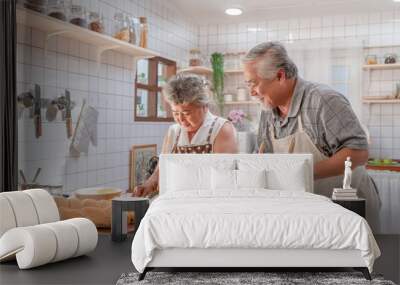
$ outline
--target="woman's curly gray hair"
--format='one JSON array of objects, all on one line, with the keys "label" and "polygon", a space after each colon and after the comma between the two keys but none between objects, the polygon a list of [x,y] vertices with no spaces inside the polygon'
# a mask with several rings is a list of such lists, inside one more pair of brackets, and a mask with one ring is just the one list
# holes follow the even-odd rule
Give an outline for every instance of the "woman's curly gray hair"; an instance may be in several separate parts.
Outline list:
[{"label": "woman's curly gray hair", "polygon": [[163,95],[166,100],[171,104],[193,104],[203,106],[207,106],[210,101],[209,93],[208,84],[207,80],[203,77],[195,74],[187,73],[182,73],[176,75],[169,80],[168,81],[163,88]]}]

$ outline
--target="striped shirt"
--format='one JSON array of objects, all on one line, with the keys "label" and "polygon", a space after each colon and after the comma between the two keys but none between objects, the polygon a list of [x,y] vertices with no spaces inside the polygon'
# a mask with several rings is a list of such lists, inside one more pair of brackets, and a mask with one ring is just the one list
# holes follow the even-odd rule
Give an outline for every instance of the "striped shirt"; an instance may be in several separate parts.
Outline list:
[{"label": "striped shirt", "polygon": [[273,152],[271,141],[269,137],[270,131],[270,127],[274,127],[276,139],[283,138],[296,132],[298,128],[297,115],[301,113],[301,117],[304,129],[318,149],[326,156],[330,157],[344,147],[355,149],[368,149],[367,137],[348,100],[341,94],[326,85],[312,82],[306,81],[298,77],[287,117],[281,118],[278,113],[276,108],[261,111],[257,142],[259,147],[263,141],[266,147],[264,152]]}]

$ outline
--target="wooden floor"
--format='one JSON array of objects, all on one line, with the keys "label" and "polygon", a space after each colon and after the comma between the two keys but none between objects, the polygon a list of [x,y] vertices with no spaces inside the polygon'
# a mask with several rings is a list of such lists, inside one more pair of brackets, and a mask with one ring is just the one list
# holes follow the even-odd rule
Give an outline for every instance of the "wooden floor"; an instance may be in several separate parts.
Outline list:
[{"label": "wooden floor", "polygon": [[135,271],[130,256],[132,239],[117,243],[111,241],[110,235],[106,234],[100,234],[96,250],[86,256],[83,256],[58,262],[27,270],[19,270],[16,262],[9,262],[0,264],[0,285],[23,284],[115,284],[122,273]]},{"label": "wooden floor", "polygon": [[[0,285],[23,284],[115,284],[119,277],[122,273],[135,271],[130,258],[131,245],[132,239],[127,240],[119,243],[112,242],[109,235],[100,233],[98,245],[95,251],[88,255],[51,264],[27,270],[19,270],[17,266],[16,262],[11,262],[0,264]],[[385,278],[393,281],[399,285],[400,279],[400,236],[396,235],[386,236],[376,236],[376,239],[382,252],[382,256],[375,262],[374,272],[383,274]]]}]

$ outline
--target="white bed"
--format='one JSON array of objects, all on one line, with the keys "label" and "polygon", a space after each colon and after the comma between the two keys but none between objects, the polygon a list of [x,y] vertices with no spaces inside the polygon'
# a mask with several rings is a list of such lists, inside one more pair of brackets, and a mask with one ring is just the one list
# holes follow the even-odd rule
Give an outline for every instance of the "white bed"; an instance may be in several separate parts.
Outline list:
[{"label": "white bed", "polygon": [[349,267],[362,268],[365,276],[369,277],[375,259],[379,256],[380,252],[367,223],[363,218],[319,195],[312,194],[312,156],[307,154],[295,155],[280,155],[276,154],[254,155],[243,154],[233,155],[200,155],[162,155],[160,159],[160,195],[151,205],[137,231],[132,244],[132,262],[143,278],[147,270],[156,267],[328,267]]}]

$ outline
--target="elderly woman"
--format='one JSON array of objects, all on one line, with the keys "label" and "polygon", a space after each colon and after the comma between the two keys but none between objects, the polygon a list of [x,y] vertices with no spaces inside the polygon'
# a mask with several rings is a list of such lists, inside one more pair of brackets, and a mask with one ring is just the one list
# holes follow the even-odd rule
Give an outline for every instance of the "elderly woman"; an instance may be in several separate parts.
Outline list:
[{"label": "elderly woman", "polygon": [[[170,79],[163,89],[163,93],[164,97],[171,107],[173,116],[176,123],[170,127],[167,134],[164,139],[162,153],[237,153],[237,148],[236,133],[233,125],[226,119],[211,114],[208,107],[209,102],[209,98],[205,80],[201,77],[194,74],[179,74]],[[157,192],[158,184],[159,171],[158,167],[146,182],[134,188],[134,196],[147,196]]]}]

